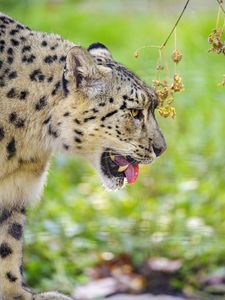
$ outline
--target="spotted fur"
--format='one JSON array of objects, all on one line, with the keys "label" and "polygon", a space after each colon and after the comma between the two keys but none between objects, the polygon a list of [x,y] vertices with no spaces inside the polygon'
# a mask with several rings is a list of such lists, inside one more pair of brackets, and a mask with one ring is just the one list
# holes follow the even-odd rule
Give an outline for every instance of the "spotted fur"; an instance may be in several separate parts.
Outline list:
[{"label": "spotted fur", "polygon": [[[108,178],[101,169],[100,159],[102,152],[109,148],[125,156],[129,156],[141,163],[149,163],[165,149],[165,142],[154,116],[154,110],[157,105],[157,98],[153,90],[120,63],[114,61],[108,49],[102,44],[94,43],[87,49],[65,40],[58,35],[36,32],[5,15],[0,13],[0,167],[0,300],[14,299],[27,300],[69,300],[69,298],[56,292],[33,294],[23,282],[22,273],[22,243],[26,204],[36,198],[41,194],[46,179],[49,160],[53,152],[59,151],[83,155],[92,163],[99,173],[103,184],[110,189],[116,189],[121,187],[121,182],[116,178]],[[134,109],[139,112],[134,117],[131,113]]]}]

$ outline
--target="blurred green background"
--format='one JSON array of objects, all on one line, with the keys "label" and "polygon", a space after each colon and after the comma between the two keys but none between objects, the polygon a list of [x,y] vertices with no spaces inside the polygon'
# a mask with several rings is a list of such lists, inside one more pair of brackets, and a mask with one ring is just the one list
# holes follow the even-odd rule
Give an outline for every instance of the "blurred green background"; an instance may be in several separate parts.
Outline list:
[{"label": "blurred green background", "polygon": [[[224,56],[208,53],[209,45],[207,39],[210,32],[215,28],[218,5],[213,1],[192,1],[177,29],[177,45],[183,55],[183,59],[177,68],[184,81],[185,91],[177,96],[175,101],[177,116],[175,120],[157,117],[168,144],[168,150],[154,165],[141,167],[141,174],[136,184],[117,192],[105,192],[94,170],[85,162],[72,157],[57,156],[53,161],[49,174],[48,184],[45,190],[42,201],[31,205],[29,209],[26,233],[25,262],[26,276],[29,284],[38,289],[60,288],[66,291],[79,284],[87,281],[86,268],[92,266],[97,262],[100,253],[109,252],[115,255],[126,252],[131,255],[135,263],[139,265],[150,256],[162,256],[182,259],[183,265],[178,278],[173,283],[177,289],[200,288],[199,278],[225,265],[225,95],[225,87],[219,86],[225,72]],[[107,45],[112,52],[115,59],[121,62],[134,71],[150,84],[156,77],[155,67],[158,54],[156,50],[144,49],[137,60],[133,55],[136,48],[149,44],[160,45],[166,38],[184,4],[184,1],[109,1],[68,1],[0,0],[1,10],[35,30],[57,33],[68,39],[86,47],[93,42],[98,41]],[[174,46],[171,38],[166,53],[168,63]],[[170,68],[171,78],[174,71],[172,62]]]}]

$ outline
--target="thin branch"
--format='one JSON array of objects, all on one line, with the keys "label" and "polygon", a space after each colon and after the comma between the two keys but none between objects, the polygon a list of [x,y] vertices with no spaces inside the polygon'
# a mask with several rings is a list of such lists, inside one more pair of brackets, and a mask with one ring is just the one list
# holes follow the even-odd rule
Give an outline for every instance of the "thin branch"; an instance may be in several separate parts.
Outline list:
[{"label": "thin branch", "polygon": [[216,0],[218,3],[220,7],[224,14],[225,14],[225,9],[224,9],[222,4],[224,3],[220,0]]},{"label": "thin branch", "polygon": [[[183,15],[190,1],[191,0],[187,0],[183,9],[176,22],[168,36],[165,41],[161,46],[160,49],[161,47],[161,49],[165,47],[167,43],[174,31]],[[216,0],[218,1],[220,0]]]}]

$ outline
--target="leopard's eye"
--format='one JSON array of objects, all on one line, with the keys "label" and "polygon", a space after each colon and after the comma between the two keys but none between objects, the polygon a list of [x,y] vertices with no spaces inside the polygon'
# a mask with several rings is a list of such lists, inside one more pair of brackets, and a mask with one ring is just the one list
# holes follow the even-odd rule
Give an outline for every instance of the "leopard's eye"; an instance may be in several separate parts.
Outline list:
[{"label": "leopard's eye", "polygon": [[141,109],[131,109],[130,112],[133,118],[140,120],[143,118],[143,114]]}]

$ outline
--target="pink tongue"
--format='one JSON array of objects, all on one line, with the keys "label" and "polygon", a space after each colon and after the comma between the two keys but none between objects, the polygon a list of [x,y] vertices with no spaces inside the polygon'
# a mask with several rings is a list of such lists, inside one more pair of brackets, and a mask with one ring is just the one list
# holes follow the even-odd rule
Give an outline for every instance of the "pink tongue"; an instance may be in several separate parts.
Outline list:
[{"label": "pink tongue", "polygon": [[139,174],[139,165],[137,163],[133,164],[129,163],[124,157],[117,155],[115,157],[115,161],[119,166],[123,166],[128,165],[127,169],[124,172],[127,180],[129,184],[133,184],[136,180]]},{"label": "pink tongue", "polygon": [[139,174],[139,165],[137,164],[129,164],[128,168],[125,171],[125,175],[129,184],[131,184],[135,183],[136,180]]}]

